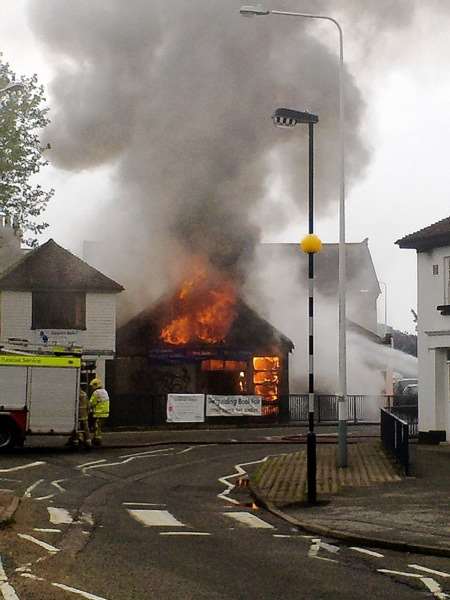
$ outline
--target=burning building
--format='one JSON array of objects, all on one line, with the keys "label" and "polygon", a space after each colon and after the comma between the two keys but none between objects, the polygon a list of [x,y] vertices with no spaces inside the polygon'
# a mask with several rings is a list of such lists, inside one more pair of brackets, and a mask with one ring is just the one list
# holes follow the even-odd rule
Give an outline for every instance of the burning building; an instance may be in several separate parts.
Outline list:
[{"label": "burning building", "polygon": [[262,416],[274,417],[278,414],[280,397],[288,393],[288,356],[294,347],[291,341],[262,318],[241,299],[234,281],[229,277],[197,261],[192,271],[174,294],[163,297],[158,303],[143,311],[117,330],[117,356],[107,377],[113,397],[112,421],[122,423],[156,423],[165,421],[165,397],[171,393],[200,393],[231,396],[236,395],[257,395],[262,397]]}]

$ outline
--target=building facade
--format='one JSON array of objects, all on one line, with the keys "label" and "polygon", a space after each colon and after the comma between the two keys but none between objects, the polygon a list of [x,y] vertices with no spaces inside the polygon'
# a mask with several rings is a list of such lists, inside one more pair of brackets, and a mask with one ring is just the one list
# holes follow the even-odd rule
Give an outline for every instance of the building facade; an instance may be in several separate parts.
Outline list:
[{"label": "building facade", "polygon": [[441,441],[450,438],[450,217],[449,217],[430,226],[406,236],[395,243],[401,248],[416,249],[417,257],[418,345],[419,384],[418,388],[419,416],[419,430],[422,440]]},{"label": "building facade", "polygon": [[4,344],[15,340],[35,345],[49,346],[58,345],[81,347],[83,360],[98,376],[105,377],[105,361],[113,358],[115,350],[116,328],[116,295],[123,290],[121,286],[51,240],[23,255],[18,243],[15,258],[8,247],[7,267],[0,273],[0,339]]}]

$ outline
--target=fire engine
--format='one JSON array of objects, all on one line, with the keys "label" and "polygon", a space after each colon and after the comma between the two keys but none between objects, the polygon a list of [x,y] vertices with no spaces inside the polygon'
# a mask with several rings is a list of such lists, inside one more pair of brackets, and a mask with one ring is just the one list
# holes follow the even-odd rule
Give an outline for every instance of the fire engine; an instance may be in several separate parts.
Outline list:
[{"label": "fire engine", "polygon": [[25,341],[0,342],[0,451],[17,446],[23,446],[26,436],[34,434],[44,435],[53,434],[71,434],[77,430],[81,365],[81,348],[58,346],[34,346]]}]

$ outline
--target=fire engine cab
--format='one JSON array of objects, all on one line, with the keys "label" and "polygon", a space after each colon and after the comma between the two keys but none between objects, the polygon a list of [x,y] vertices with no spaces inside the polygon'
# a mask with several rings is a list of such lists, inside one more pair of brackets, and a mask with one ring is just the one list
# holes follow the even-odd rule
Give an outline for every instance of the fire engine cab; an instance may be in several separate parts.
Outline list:
[{"label": "fire engine cab", "polygon": [[31,348],[29,344],[21,345],[1,344],[0,349],[0,450],[24,445],[26,436],[34,434],[44,435],[51,434],[71,434],[77,430],[81,364],[81,349],[67,348],[60,346]]}]

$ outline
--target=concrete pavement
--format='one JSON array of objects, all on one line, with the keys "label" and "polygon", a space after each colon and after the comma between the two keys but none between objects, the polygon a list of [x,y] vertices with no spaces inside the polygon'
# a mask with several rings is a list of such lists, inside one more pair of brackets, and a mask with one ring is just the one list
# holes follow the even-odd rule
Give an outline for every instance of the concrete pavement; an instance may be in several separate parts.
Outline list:
[{"label": "concrete pavement", "polygon": [[412,477],[403,477],[393,461],[386,456],[378,441],[349,445],[349,468],[340,470],[336,466],[336,446],[318,446],[318,465],[317,470],[318,506],[306,506],[306,450],[267,460],[253,475],[250,482],[251,488],[258,500],[268,508],[291,523],[318,535],[324,535],[354,543],[362,543],[366,546],[381,547],[440,556],[450,556],[450,445],[430,446],[412,445]]}]

